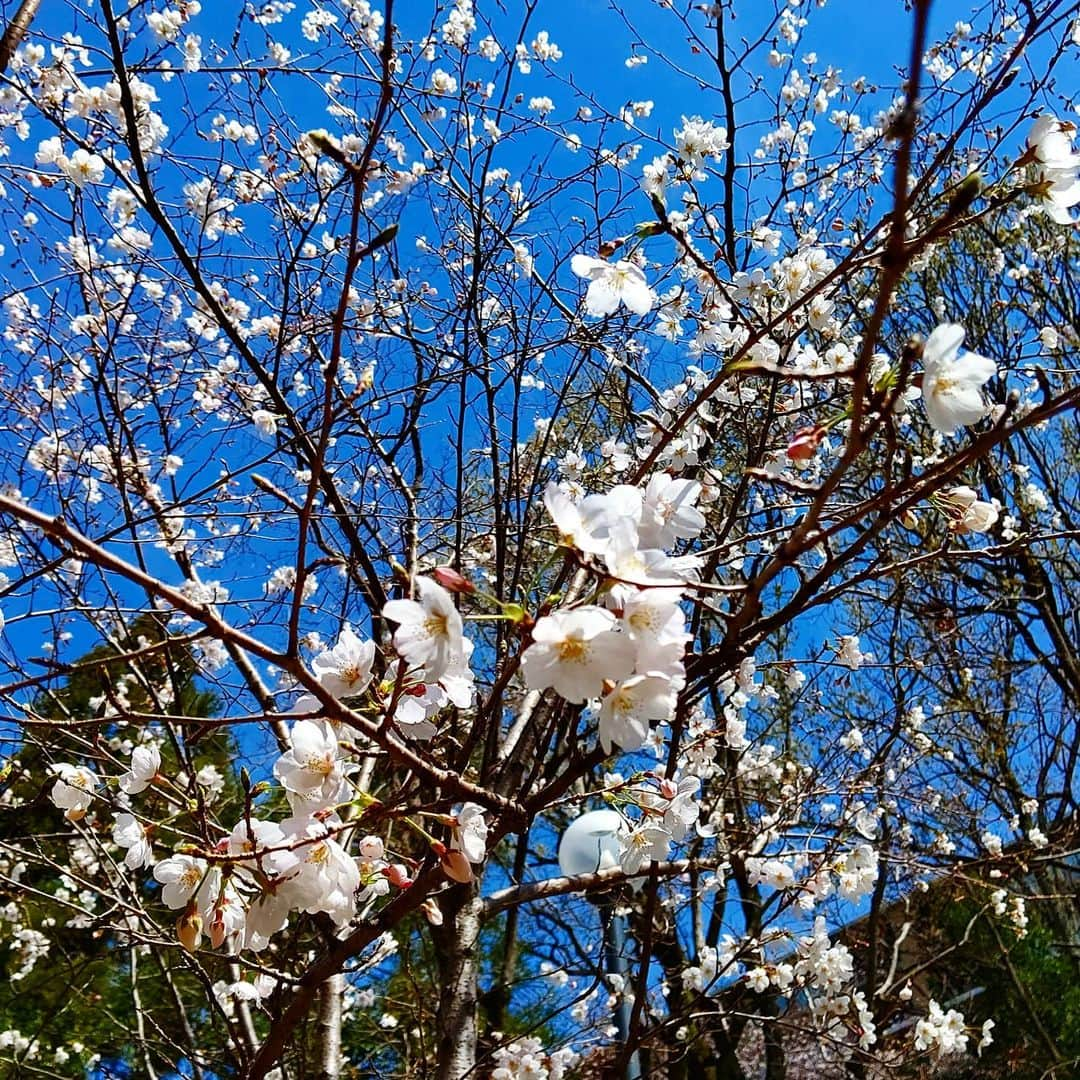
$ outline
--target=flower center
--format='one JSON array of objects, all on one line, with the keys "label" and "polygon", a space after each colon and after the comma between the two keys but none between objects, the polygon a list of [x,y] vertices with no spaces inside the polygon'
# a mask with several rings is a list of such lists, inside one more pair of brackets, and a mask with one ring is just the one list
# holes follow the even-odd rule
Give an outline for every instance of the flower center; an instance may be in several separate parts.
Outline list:
[{"label": "flower center", "polygon": [[560,660],[565,663],[583,663],[587,660],[589,652],[588,644],[580,638],[567,638],[557,644],[556,651]]},{"label": "flower center", "polygon": [[306,760],[304,766],[305,770],[311,772],[327,777],[331,775],[334,769],[334,763],[329,752],[319,757],[312,756]]},{"label": "flower center", "polygon": [[449,636],[448,631],[448,616],[439,614],[430,614],[424,624],[424,630],[427,636],[435,638],[445,638]]}]

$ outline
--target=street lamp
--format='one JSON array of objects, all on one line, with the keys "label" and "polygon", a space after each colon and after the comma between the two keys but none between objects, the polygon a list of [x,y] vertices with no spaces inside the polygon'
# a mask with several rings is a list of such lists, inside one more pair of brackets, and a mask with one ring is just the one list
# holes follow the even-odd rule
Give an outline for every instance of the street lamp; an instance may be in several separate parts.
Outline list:
[{"label": "street lamp", "polygon": [[[620,838],[629,831],[623,816],[613,810],[595,810],[586,813],[571,823],[561,837],[558,852],[558,864],[563,875],[573,877],[619,867]],[[625,951],[626,917],[617,913],[610,894],[587,894],[586,898],[599,907],[607,972],[621,977],[623,984],[616,1013],[616,1023],[621,1042],[626,1046],[630,1036],[631,1008]],[[627,1080],[641,1080],[639,1055],[635,1050],[628,1059],[625,1076]]]}]

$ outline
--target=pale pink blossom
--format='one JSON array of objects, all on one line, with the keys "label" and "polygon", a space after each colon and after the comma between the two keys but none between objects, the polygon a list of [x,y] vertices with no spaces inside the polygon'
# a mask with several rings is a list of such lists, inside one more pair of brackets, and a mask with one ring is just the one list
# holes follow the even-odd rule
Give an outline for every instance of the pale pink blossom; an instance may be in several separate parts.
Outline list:
[{"label": "pale pink blossom", "polygon": [[965,335],[964,328],[957,324],[943,324],[935,329],[926,340],[923,350],[923,367],[922,395],[929,423],[939,432],[951,436],[957,428],[977,423],[989,410],[982,393],[982,386],[996,374],[996,364],[992,360],[974,353],[958,354]]},{"label": "pale pink blossom", "polygon": [[656,303],[656,295],[650,287],[642,270],[632,262],[620,260],[615,263],[578,253],[571,259],[571,268],[577,276],[588,279],[590,283],[586,293],[585,308],[588,314],[601,317],[613,314],[621,303],[637,316],[647,314]]},{"label": "pale pink blossom", "polygon": [[418,577],[416,584],[419,600],[402,599],[389,601],[382,610],[383,617],[398,624],[393,640],[395,647],[410,666],[421,668],[424,681],[429,683],[437,681],[449,668],[454,658],[462,653],[462,620],[453,603],[451,595],[433,580]]},{"label": "pale pink blossom", "polygon": [[533,643],[522,656],[522,668],[527,686],[538,690],[552,688],[569,702],[583,703],[590,698],[600,696],[605,679],[622,679],[633,670],[635,648],[628,635],[617,632],[615,616],[601,608],[589,606],[572,611],[560,612],[541,618],[533,629]]}]

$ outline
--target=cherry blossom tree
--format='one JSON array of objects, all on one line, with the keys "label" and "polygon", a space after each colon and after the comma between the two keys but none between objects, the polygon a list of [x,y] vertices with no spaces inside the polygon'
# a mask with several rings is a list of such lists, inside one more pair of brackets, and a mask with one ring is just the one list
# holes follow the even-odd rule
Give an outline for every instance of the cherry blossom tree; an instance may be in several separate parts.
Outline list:
[{"label": "cherry blossom tree", "polygon": [[[8,969],[29,974],[89,935],[123,986],[131,1049],[77,1045],[45,1017],[0,1031],[4,1059],[59,1077],[127,1067],[149,1076],[621,1076],[635,1060],[652,1076],[743,1076],[758,1053],[768,1075],[862,1075],[982,1051],[994,1031],[920,979],[883,911],[903,896],[963,881],[1003,945],[1024,933],[1029,871],[1075,843],[1076,663],[1064,614],[1075,600],[1075,233],[1080,195],[1074,88],[1059,82],[1080,49],[1080,12],[1063,0],[984,4],[971,22],[913,0],[884,70],[860,74],[835,31],[846,2],[632,6],[569,16],[562,5],[417,2],[101,3],[21,7],[3,40],[0,180],[6,229],[0,505],[7,817],[0,866]],[[598,805],[622,815],[619,860],[578,878],[559,877],[553,857],[561,828]],[[917,620],[948,618],[942,582],[982,604],[954,651]],[[607,971],[596,910],[630,916],[626,973]],[[1046,683],[1063,717],[1030,741],[1013,737],[1028,701]],[[62,690],[74,678],[95,686],[75,710]],[[630,1029],[615,1039],[610,1016],[622,1001]],[[864,948],[839,929],[865,916]],[[191,708],[195,685],[215,707]]]}]

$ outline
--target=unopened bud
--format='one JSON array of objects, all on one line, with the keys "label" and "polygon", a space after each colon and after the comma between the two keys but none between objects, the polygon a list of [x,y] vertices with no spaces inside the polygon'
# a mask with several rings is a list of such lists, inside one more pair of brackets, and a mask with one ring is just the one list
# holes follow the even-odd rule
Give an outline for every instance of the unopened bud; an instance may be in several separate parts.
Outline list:
[{"label": "unopened bud", "polygon": [[467,884],[475,880],[470,862],[461,851],[447,849],[440,859],[441,865],[444,872],[451,879],[463,884]]},{"label": "unopened bud", "polygon": [[408,869],[402,864],[394,864],[383,868],[382,872],[384,877],[394,886],[398,888],[403,889],[410,887],[413,883],[412,879],[409,875]]},{"label": "unopened bud", "polygon": [[220,910],[215,910],[213,918],[209,926],[208,935],[213,948],[219,948],[224,942],[226,935],[226,931],[223,914]]},{"label": "unopened bud", "polygon": [[788,458],[793,461],[803,462],[810,461],[816,454],[821,442],[827,433],[827,429],[819,425],[803,428],[795,432],[789,442],[786,453]]},{"label": "unopened bud", "polygon": [[193,953],[200,943],[202,934],[203,920],[196,910],[189,908],[178,920],[176,924],[177,935],[180,942],[187,952]]},{"label": "unopened bud", "polygon": [[442,566],[435,568],[432,575],[438,583],[450,593],[471,594],[477,591],[475,585],[457,570],[449,566]]}]

